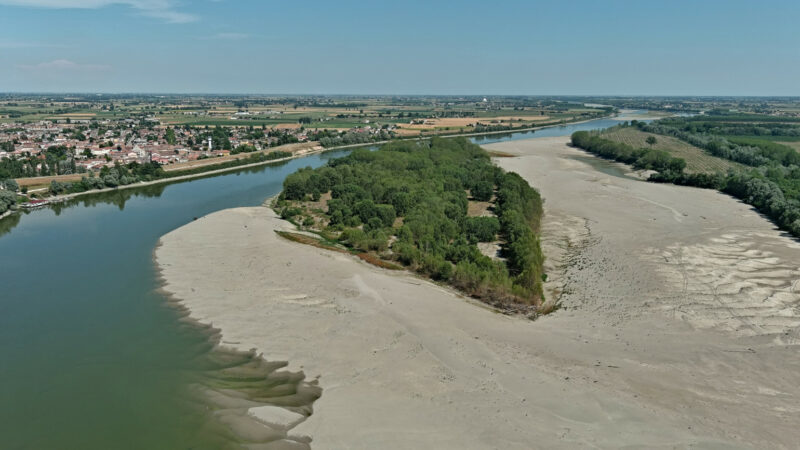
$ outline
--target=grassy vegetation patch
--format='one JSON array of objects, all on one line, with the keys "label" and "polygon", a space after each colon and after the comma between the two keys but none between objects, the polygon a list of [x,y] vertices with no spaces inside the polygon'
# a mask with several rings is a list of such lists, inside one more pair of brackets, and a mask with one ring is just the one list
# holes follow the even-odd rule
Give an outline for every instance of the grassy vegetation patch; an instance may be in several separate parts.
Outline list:
[{"label": "grassy vegetation patch", "polygon": [[277,234],[282,237],[293,242],[299,243],[342,253],[349,253],[349,252],[335,245],[328,244],[319,239],[303,234],[284,231],[276,231]]},{"label": "grassy vegetation patch", "polygon": [[381,259],[373,253],[368,253],[364,252],[357,255],[360,259],[364,261],[379,267],[390,270],[401,270],[404,268],[397,264]]},{"label": "grassy vegetation patch", "polygon": [[635,148],[649,148],[666,151],[673,157],[680,158],[686,161],[685,171],[689,173],[708,173],[719,172],[726,173],[731,169],[743,169],[742,165],[725,159],[712,156],[702,149],[670,136],[664,136],[645,132],[632,127],[613,127],[601,134],[603,138],[628,145]]}]

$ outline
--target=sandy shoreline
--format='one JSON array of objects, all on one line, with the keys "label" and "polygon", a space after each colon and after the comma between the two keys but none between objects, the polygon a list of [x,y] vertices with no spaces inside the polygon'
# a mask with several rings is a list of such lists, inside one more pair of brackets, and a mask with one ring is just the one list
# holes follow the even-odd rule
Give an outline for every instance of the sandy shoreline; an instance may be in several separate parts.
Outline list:
[{"label": "sandy shoreline", "polygon": [[311,417],[289,433],[313,437],[313,448],[496,448],[657,447],[794,448],[800,437],[800,363],[796,357],[800,319],[795,283],[800,277],[800,247],[744,204],[712,191],[640,182],[603,173],[601,160],[588,165],[580,151],[566,146],[568,136],[504,142],[486,147],[521,157],[497,159],[498,164],[521,174],[545,196],[544,244],[548,258],[548,292],[560,296],[565,309],[535,322],[497,314],[449,290],[405,273],[386,272],[347,256],[279,239],[274,230],[291,226],[265,207],[240,208],[216,212],[165,235],[155,255],[165,281],[164,288],[190,310],[192,318],[221,329],[223,345],[242,350],[255,348],[271,360],[288,360],[290,370],[302,370],[324,389]]}]

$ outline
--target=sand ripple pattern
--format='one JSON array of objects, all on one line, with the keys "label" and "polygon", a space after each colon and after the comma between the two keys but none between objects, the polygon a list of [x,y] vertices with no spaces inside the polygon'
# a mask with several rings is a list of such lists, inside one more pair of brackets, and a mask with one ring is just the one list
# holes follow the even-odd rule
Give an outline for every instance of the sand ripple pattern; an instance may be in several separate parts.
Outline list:
[{"label": "sand ripple pattern", "polygon": [[[656,270],[666,277],[670,286],[678,286],[682,290],[662,297],[664,308],[698,328],[733,332],[742,336],[779,335],[782,344],[799,344],[798,331],[800,324],[800,296],[796,290],[800,275],[800,270],[796,265],[782,259],[756,242],[756,238],[763,242],[768,236],[740,233],[731,233],[710,239],[707,243],[687,246],[676,245],[661,249],[647,249],[644,260],[656,264]],[[786,245],[784,240],[779,245]]]}]

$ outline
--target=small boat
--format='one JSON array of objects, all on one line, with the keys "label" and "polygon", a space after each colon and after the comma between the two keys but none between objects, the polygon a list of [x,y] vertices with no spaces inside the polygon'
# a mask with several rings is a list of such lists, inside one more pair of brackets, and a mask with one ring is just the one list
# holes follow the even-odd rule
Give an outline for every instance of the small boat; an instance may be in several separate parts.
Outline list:
[{"label": "small boat", "polygon": [[31,200],[31,201],[24,203],[21,204],[20,207],[28,209],[32,209],[45,206],[51,203],[47,200]]}]

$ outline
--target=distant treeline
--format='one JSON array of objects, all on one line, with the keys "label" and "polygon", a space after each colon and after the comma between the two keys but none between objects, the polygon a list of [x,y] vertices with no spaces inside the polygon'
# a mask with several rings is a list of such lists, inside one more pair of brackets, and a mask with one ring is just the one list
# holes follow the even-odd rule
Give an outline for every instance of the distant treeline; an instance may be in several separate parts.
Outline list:
[{"label": "distant treeline", "polygon": [[[648,179],[657,182],[669,182],[681,185],[715,189],[737,198],[753,206],[768,217],[781,228],[800,238],[800,156],[791,148],[768,141],[755,139],[729,139],[709,133],[695,133],[687,130],[686,125],[689,121],[672,119],[651,124],[637,123],[632,124],[645,132],[675,137],[705,150],[711,155],[751,166],[749,170],[724,173],[686,173],[677,169],[678,165],[664,164],[665,158],[660,156],[661,164],[647,166],[640,161],[649,161],[647,149],[634,149],[629,146],[606,140],[600,135],[587,132],[576,132],[571,136],[574,145],[596,154],[658,171]],[[640,156],[632,161],[632,155]]]},{"label": "distant treeline", "polygon": [[350,131],[340,131],[323,129],[309,132],[310,139],[319,141],[322,146],[327,148],[346,145],[365,144],[389,140],[395,137],[395,133],[384,129],[374,133]]},{"label": "distant treeline", "polygon": [[[419,273],[449,283],[471,295],[497,305],[540,305],[542,301],[543,260],[538,234],[542,211],[542,197],[517,174],[506,172],[492,164],[487,154],[478,146],[462,138],[449,139],[435,138],[425,141],[403,141],[386,144],[376,151],[359,149],[318,169],[303,169],[287,177],[277,208],[285,218],[296,218],[302,212],[291,202],[298,200],[318,200],[322,194],[331,193],[324,215],[329,222],[325,232],[352,249],[364,252],[374,252],[382,258],[394,260]],[[486,201],[494,199],[494,217],[468,217],[469,194],[476,200]],[[507,262],[484,256],[477,247],[477,243],[501,239],[505,241],[503,252]]]}]

